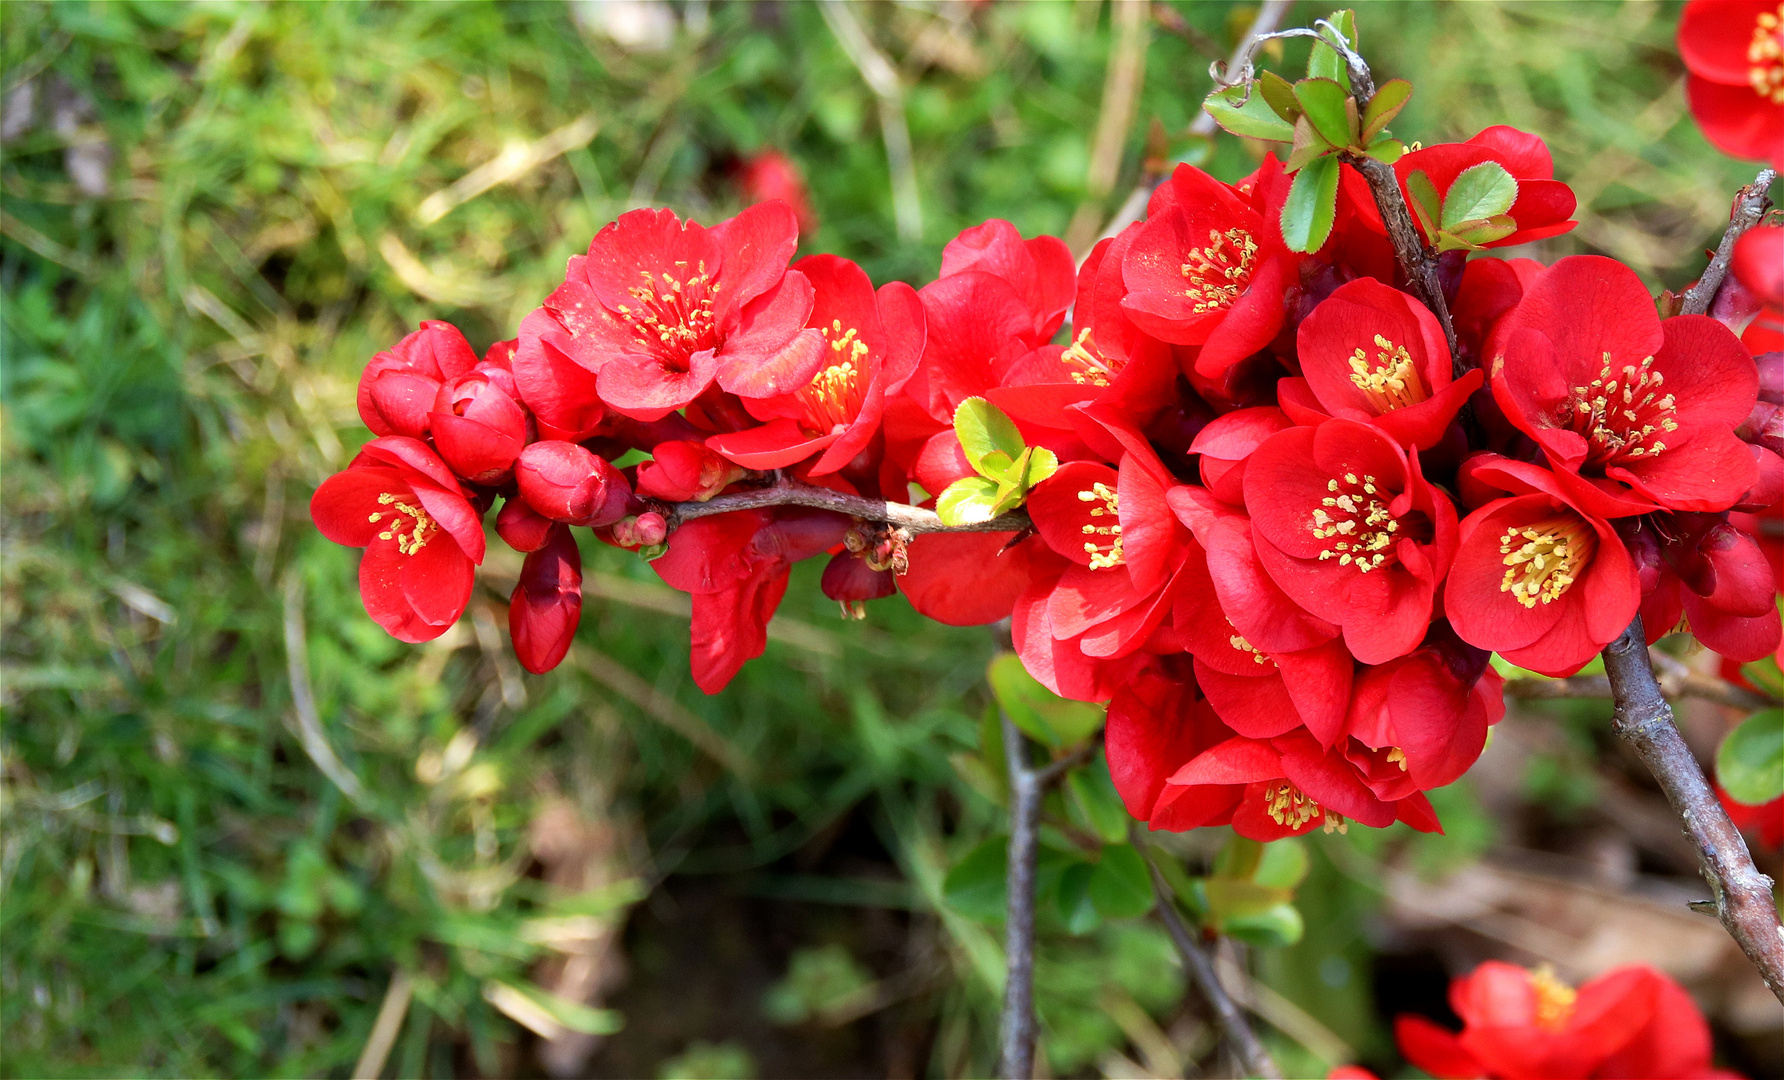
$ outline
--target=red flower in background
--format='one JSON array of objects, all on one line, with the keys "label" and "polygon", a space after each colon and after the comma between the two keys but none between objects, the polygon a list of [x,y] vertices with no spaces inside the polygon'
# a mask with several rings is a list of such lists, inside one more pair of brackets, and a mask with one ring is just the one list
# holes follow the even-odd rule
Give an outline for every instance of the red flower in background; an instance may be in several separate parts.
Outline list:
[{"label": "red flower in background", "polygon": [[1408,295],[1366,277],[1343,285],[1318,305],[1297,330],[1297,350],[1304,378],[1283,379],[1278,393],[1287,415],[1301,423],[1317,423],[1329,415],[1376,425],[1402,445],[1428,451],[1442,439],[1454,417],[1485,378],[1479,370],[1468,371],[1461,379],[1452,379],[1452,365],[1442,327],[1428,309]]},{"label": "red flower in background", "polygon": [[434,411],[442,384],[464,375],[478,365],[478,358],[457,327],[443,321],[427,320],[390,350],[376,354],[363,371],[357,389],[357,411],[367,426],[378,436],[398,435],[421,439],[429,433],[430,413]]},{"label": "red flower in background", "polygon": [[385,436],[368,443],[346,470],[327,478],[311,498],[310,510],[317,528],[330,539],[346,546],[367,548],[358,569],[362,601],[371,618],[398,640],[414,643],[432,640],[445,632],[459,618],[470,598],[475,566],[483,560],[485,544],[480,515],[446,465],[419,440],[402,436]]},{"label": "red flower in background", "polygon": [[1752,486],[1757,473],[1751,453],[1732,432],[1751,413],[1759,387],[1754,362],[1727,327],[1706,316],[1684,315],[1660,321],[1651,298],[1633,271],[1605,257],[1575,256],[1560,260],[1531,283],[1518,306],[1497,325],[1491,345],[1493,395],[1509,421],[1540,444],[1570,496],[1587,512],[1609,518],[1661,508],[1718,512],[1731,506]]},{"label": "red flower in background", "polygon": [[1743,804],[1734,800],[1717,784],[1716,791],[1719,801],[1735,826],[1744,832],[1756,838],[1768,848],[1775,849],[1784,848],[1784,795],[1760,805]]},{"label": "red flower in background", "polygon": [[1419,1016],[1401,1015],[1394,1028],[1401,1051],[1412,1064],[1438,1078],[1492,1078],[1496,1080],[1556,1080],[1560,1078],[1641,1077],[1650,1080],[1715,1080],[1736,1075],[1712,1067],[1709,1027],[1687,993],[1668,977],[1651,967],[1636,965],[1613,969],[1574,990],[1545,967],[1533,971],[1490,960],[1450,984],[1450,1004],[1465,1024],[1461,1033],[1451,1033]]},{"label": "red flower in background", "polygon": [[1763,226],[1749,229],[1736,243],[1730,268],[1738,280],[1761,302],[1775,308],[1784,306],[1784,226]]},{"label": "red flower in background", "polygon": [[764,426],[712,436],[706,444],[729,459],[754,470],[784,468],[823,452],[809,470],[812,475],[833,473],[848,465],[869,443],[878,431],[888,395],[901,391],[924,349],[926,325],[922,304],[915,290],[901,282],[889,282],[876,293],[868,276],[853,262],[830,254],[804,258],[794,266],[817,290],[808,323],[823,338],[822,364],[807,384],[788,393],[763,398],[745,397],[745,406],[754,417],[769,421]]},{"label": "red flower in background", "polygon": [[[1139,328],[1169,343],[1200,347],[1193,366],[1202,377],[1215,378],[1271,341],[1283,324],[1285,295],[1294,281],[1298,259],[1284,247],[1277,222],[1280,206],[1260,211],[1246,195],[1193,167],[1180,164],[1168,182],[1159,186],[1122,262],[1122,275],[1129,292],[1120,304]],[[1253,190],[1267,190],[1272,186],[1260,183]]]},{"label": "red flower in background", "polygon": [[778,149],[766,148],[742,159],[735,170],[736,181],[745,200],[751,204],[774,201],[783,202],[794,210],[800,232],[808,234],[817,231],[819,222],[810,202],[808,189],[800,169],[792,159]]},{"label": "red flower in background", "polygon": [[553,428],[580,431],[600,414],[591,402],[643,421],[658,419],[694,401],[715,381],[727,392],[756,396],[789,392],[808,383],[823,361],[820,335],[803,331],[814,297],[805,276],[786,268],[799,234],[794,211],[783,203],[762,203],[709,230],[664,210],[632,210],[596,234],[586,256],[571,257],[564,282],[523,325],[513,367],[526,404]]},{"label": "red flower in background", "polygon": [[1770,161],[1775,167],[1784,168],[1784,7],[1775,0],[1691,0],[1685,5],[1678,31],[1678,48],[1688,69],[1687,92],[1691,110],[1709,143],[1733,157]]}]

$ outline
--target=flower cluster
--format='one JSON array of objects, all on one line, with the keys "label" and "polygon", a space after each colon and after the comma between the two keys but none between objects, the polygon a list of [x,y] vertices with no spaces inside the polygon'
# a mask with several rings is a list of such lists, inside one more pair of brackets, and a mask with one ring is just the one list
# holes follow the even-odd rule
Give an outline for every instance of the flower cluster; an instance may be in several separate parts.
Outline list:
[{"label": "flower cluster", "polygon": [[[769,201],[709,229],[661,210],[634,210],[602,230],[511,340],[478,357],[453,327],[430,322],[366,367],[358,404],[376,438],[314,497],[317,526],[338,542],[368,548],[360,573],[367,611],[396,637],[415,642],[441,634],[463,610],[484,545],[480,517],[501,497],[496,533],[526,557],[510,611],[514,648],[528,670],[545,671],[565,656],[580,612],[580,559],[571,526],[647,555],[663,581],[691,595],[693,676],[713,693],[759,652],[795,561],[826,555],[821,588],[850,611],[900,590],[921,613],[955,626],[1009,619],[1014,647],[1035,678],[1063,697],[1108,703],[1108,759],[1131,813],[1159,829],[1225,824],[1254,839],[1399,821],[1440,828],[1424,792],[1453,781],[1474,762],[1504,705],[1490,654],[1547,675],[1575,672],[1641,613],[1651,638],[1685,625],[1724,656],[1750,660],[1778,648],[1775,579],[1744,515],[1777,503],[1784,484],[1777,361],[1761,369],[1725,324],[1703,315],[1662,319],[1636,274],[1606,258],[1468,260],[1470,252],[1565,232],[1574,204],[1538,138],[1496,127],[1467,141],[1405,153],[1393,168],[1408,197],[1450,228],[1438,268],[1455,334],[1408,291],[1369,187],[1343,181],[1325,245],[1305,254],[1282,239],[1291,181],[1274,157],[1236,185],[1183,165],[1154,194],[1146,217],[1075,261],[1062,242],[992,220],[948,243],[934,282],[875,286],[857,264],[829,254],[798,259],[796,212]],[[939,497],[944,520],[986,522],[1020,503],[1029,517],[1002,531],[907,531],[766,497],[729,513],[692,508],[719,495],[794,487],[903,503]]]},{"label": "flower cluster", "polygon": [[[1674,981],[1651,967],[1639,964],[1613,969],[1576,988],[1560,980],[1548,966],[1530,970],[1491,960],[1451,983],[1449,1003],[1465,1027],[1455,1034],[1417,1015],[1400,1015],[1395,1024],[1396,1039],[1407,1060],[1433,1077],[1511,1080],[1606,1077],[1672,1078],[1676,1080],[1738,1080],[1738,1075],[1712,1066],[1710,1028],[1690,996]],[[1374,1080],[1371,1073],[1352,1065],[1332,1071],[1329,1080]]]}]

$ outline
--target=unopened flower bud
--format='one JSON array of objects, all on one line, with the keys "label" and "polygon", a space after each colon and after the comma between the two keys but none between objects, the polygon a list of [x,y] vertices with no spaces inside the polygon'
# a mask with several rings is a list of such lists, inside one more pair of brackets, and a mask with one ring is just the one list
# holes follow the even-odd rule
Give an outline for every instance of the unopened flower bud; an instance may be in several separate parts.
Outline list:
[{"label": "unopened flower bud", "polygon": [[610,530],[611,542],[618,546],[631,549],[655,547],[665,542],[668,530],[666,521],[662,515],[655,512],[646,512],[641,514],[627,516],[614,523]]},{"label": "unopened flower bud", "polygon": [[499,536],[511,547],[520,552],[533,552],[543,547],[550,537],[554,523],[533,509],[522,497],[507,498],[497,516],[495,526]]},{"label": "unopened flower bud", "polygon": [[638,471],[638,490],[641,494],[673,502],[710,500],[730,484],[747,474],[747,470],[713,452],[700,443],[677,440],[663,442],[654,447],[652,460],[640,464]]},{"label": "unopened flower bud", "polygon": [[[1756,540],[1725,521],[1709,530],[1699,542],[1697,550],[1713,572],[1688,584],[1716,609],[1749,618],[1766,614],[1772,609],[1776,581],[1773,572]],[[1707,582],[1709,589],[1699,587]]]},{"label": "unopened flower bud", "polygon": [[632,493],[625,477],[607,461],[577,444],[555,440],[547,440],[528,445],[520,454],[515,466],[515,475],[521,495],[532,508],[552,520],[580,525],[599,526],[609,524],[623,517]]},{"label": "unopened flower bud", "polygon": [[363,371],[358,389],[358,410],[365,423],[377,435],[401,435],[420,439],[428,434],[430,413],[442,382],[462,376],[479,362],[461,333],[448,322],[430,320],[389,350],[377,354]]},{"label": "unopened flower bud", "polygon": [[845,618],[863,618],[865,613],[861,606],[864,601],[887,597],[897,590],[894,575],[890,569],[876,570],[869,567],[861,558],[845,551],[832,556],[823,573],[820,584],[824,595],[841,603]]},{"label": "unopened flower bud", "polygon": [[581,561],[578,547],[567,526],[551,525],[547,542],[527,556],[510,602],[509,623],[513,649],[522,666],[535,674],[549,671],[561,662],[574,638],[581,612]]},{"label": "unopened flower bud", "polygon": [[494,483],[504,478],[528,438],[528,414],[516,401],[511,373],[499,368],[485,370],[481,364],[478,370],[440,384],[429,419],[437,450],[456,474],[475,483]]}]

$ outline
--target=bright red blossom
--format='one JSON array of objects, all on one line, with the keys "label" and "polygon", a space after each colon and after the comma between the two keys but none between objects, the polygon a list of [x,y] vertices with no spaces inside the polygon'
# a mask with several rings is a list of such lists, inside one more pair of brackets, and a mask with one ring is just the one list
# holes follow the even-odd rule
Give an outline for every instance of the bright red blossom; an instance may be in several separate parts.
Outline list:
[{"label": "bright red blossom", "polygon": [[1774,0],[1691,0],[1685,6],[1678,32],[1679,51],[1688,69],[1687,94],[1693,115],[1710,143],[1733,157],[1768,160],[1776,167],[1784,168],[1784,8]]}]

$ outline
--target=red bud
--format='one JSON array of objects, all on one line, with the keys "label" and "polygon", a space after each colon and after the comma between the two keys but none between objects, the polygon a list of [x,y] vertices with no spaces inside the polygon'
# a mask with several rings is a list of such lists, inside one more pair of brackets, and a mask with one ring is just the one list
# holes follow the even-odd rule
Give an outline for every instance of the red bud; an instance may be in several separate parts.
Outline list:
[{"label": "red bud", "polygon": [[861,618],[864,614],[860,606],[862,602],[885,597],[896,591],[895,574],[890,570],[873,570],[857,555],[845,551],[832,556],[823,573],[820,584],[824,594],[842,605],[845,616]]},{"label": "red bud", "polygon": [[670,501],[705,501],[720,493],[726,486],[745,475],[747,471],[696,442],[671,441],[658,444],[654,449],[652,461],[640,463],[638,474],[638,491],[642,494]]},{"label": "red bud", "polygon": [[638,515],[625,517],[611,526],[610,537],[612,543],[623,548],[634,549],[645,547],[654,547],[663,543],[667,537],[667,524],[662,515],[654,512],[648,512]]},{"label": "red bud", "polygon": [[455,473],[475,483],[493,484],[504,478],[528,438],[528,415],[512,395],[512,376],[499,368],[489,372],[479,370],[440,385],[429,419],[437,450]]},{"label": "red bud", "polygon": [[612,523],[624,515],[632,493],[625,477],[607,461],[577,444],[555,440],[547,440],[528,445],[520,454],[515,466],[515,475],[521,495],[536,511],[553,520],[580,525],[598,526]]},{"label": "red bud", "polygon": [[519,581],[511,597],[509,621],[512,644],[520,664],[532,673],[544,673],[561,663],[574,638],[581,612],[581,562],[579,550],[567,526],[553,525],[545,545],[529,554],[524,562]]},{"label": "red bud", "polygon": [[521,497],[511,497],[506,499],[496,519],[496,529],[499,536],[511,547],[520,552],[533,552],[543,547],[550,538],[553,522],[533,510]]},{"label": "red bud", "polygon": [[1699,543],[1698,550],[1715,572],[1708,577],[1712,588],[1707,590],[1693,586],[1712,606],[1726,612],[1749,618],[1767,614],[1772,610],[1776,579],[1757,541],[1727,522],[1713,527]]}]

